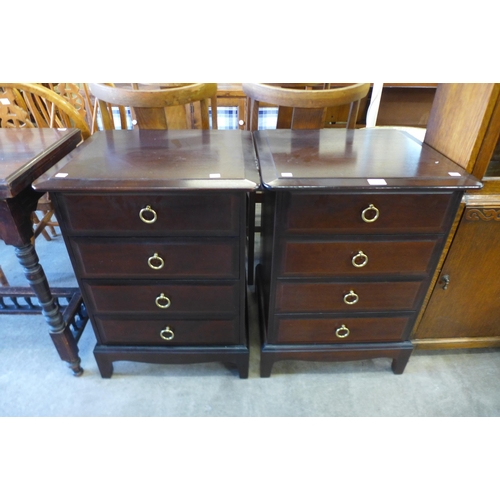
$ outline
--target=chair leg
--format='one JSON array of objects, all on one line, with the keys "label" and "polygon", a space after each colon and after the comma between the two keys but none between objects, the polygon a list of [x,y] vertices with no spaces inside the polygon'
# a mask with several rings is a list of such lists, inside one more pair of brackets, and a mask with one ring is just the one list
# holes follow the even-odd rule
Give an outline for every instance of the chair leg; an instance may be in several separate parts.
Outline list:
[{"label": "chair leg", "polygon": [[40,220],[34,211],[32,214],[32,220],[34,228],[33,231],[33,236],[31,240],[33,245],[36,238],[41,234],[42,234],[47,241],[51,241],[51,237],[50,237],[45,228],[45,225],[42,218],[42,220]]},{"label": "chair leg", "polygon": [[8,281],[0,265],[0,284],[3,286],[10,286]]},{"label": "chair leg", "polygon": [[58,236],[54,228],[54,227],[60,225],[56,222],[52,222],[51,219],[54,215],[54,210],[46,210],[48,211],[43,211],[44,215],[41,221],[36,214],[37,213],[33,213],[34,233],[33,242],[39,234],[42,234],[47,241],[51,241],[51,238],[47,232],[47,229],[49,229],[53,237]]},{"label": "chair leg", "polygon": [[[54,213],[53,209],[49,211],[43,211],[45,217],[41,220],[45,220],[46,227],[49,231],[52,237],[56,237],[57,236],[57,232],[55,231],[55,227],[59,225],[57,222],[53,222],[52,219]],[[50,211],[50,216],[49,214]]]}]

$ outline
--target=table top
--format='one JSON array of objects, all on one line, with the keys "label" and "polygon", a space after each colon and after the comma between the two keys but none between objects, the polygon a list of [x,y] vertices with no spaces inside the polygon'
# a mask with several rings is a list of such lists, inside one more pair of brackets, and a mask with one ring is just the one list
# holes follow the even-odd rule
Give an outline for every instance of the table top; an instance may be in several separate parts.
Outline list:
[{"label": "table top", "polygon": [[354,130],[340,129],[308,130],[262,130],[254,133],[263,186],[270,189],[310,188],[325,189],[350,189],[361,190],[377,188],[386,190],[431,188],[446,189],[476,189],[482,187],[481,183],[462,168],[429,146],[422,143],[406,132],[395,129],[355,129]]},{"label": "table top", "polygon": [[251,132],[236,130],[227,131],[211,130],[117,130],[97,132],[83,144],[64,167],[51,169],[34,184],[35,189],[52,192],[91,191],[151,191],[205,189],[255,190],[260,182]]},{"label": "table top", "polygon": [[81,132],[77,129],[65,129],[31,128],[24,129],[12,128],[0,128],[0,199],[13,198],[42,174],[63,158],[81,142]]}]

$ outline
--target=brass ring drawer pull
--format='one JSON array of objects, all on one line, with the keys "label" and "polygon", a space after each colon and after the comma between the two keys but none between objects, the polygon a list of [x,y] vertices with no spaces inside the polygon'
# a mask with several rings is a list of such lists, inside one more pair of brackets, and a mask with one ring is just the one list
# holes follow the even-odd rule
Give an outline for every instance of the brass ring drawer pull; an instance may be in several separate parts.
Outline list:
[{"label": "brass ring drawer pull", "polygon": [[350,333],[350,331],[344,324],[340,326],[342,327],[337,328],[335,332],[336,336],[339,338],[346,338]]},{"label": "brass ring drawer pull", "polygon": [[156,252],[154,255],[148,258],[148,263],[149,267],[155,270],[163,269],[164,265],[164,261]]},{"label": "brass ring drawer pull", "polygon": [[168,308],[171,304],[171,302],[169,298],[162,293],[155,299],[155,304],[160,308],[164,309]]},{"label": "brass ring drawer pull", "polygon": [[358,253],[357,254],[353,256],[352,261],[353,266],[359,268],[364,267],[368,262],[368,256],[364,253],[362,251],[358,251]]},{"label": "brass ring drawer pull", "polygon": [[163,340],[168,341],[172,340],[174,337],[174,333],[170,327],[166,325],[165,329],[161,330],[160,335],[160,336]]},{"label": "brass ring drawer pull", "polygon": [[[364,222],[369,223],[375,222],[378,218],[380,213],[378,209],[372,204],[369,205],[369,206],[362,211],[362,218]],[[368,218],[367,216],[369,212],[374,212],[372,218]]]},{"label": "brass ring drawer pull", "polygon": [[[146,224],[150,224],[154,223],[157,219],[157,215],[156,211],[151,208],[149,205],[144,208],[140,210],[139,215],[140,219]],[[151,218],[146,218],[144,214],[148,214]]]},{"label": "brass ring drawer pull", "polygon": [[345,295],[343,299],[345,304],[350,305],[352,305],[357,303],[359,299],[359,297],[353,290],[349,290],[351,291]]}]

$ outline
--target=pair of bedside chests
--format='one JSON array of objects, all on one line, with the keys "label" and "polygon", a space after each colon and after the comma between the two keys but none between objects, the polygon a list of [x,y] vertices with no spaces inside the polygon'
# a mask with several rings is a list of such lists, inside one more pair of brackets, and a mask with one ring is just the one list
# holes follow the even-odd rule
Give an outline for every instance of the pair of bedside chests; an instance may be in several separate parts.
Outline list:
[{"label": "pair of bedside chests", "polygon": [[[383,357],[392,359],[393,373],[402,373],[412,351],[411,334],[465,190],[481,187],[481,183],[454,163],[401,130],[357,129],[231,131],[215,130],[126,130],[97,132],[74,152],[68,162],[58,164],[35,183],[35,189],[49,192],[97,340],[94,354],[102,377],[111,377],[115,360],[155,363],[221,362],[236,367],[241,378],[248,377],[249,365],[247,268],[257,297],[261,341],[260,376],[268,377],[276,360],[346,361]],[[259,250],[254,278],[254,254],[255,206],[259,206]]]}]

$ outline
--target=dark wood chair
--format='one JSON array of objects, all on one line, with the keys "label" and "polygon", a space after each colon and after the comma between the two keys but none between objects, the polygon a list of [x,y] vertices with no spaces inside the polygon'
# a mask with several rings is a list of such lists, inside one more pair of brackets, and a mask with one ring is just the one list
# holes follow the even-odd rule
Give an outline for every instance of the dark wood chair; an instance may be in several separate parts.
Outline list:
[{"label": "dark wood chair", "polygon": [[[331,109],[340,106],[351,105],[345,126],[350,129],[355,128],[361,100],[369,93],[370,83],[360,83],[339,87],[332,88],[332,84],[304,83],[272,84],[256,83],[243,83],[242,87],[247,99],[247,130],[253,131],[258,130],[259,123],[259,110],[261,106],[273,106],[278,107],[277,129],[323,129],[327,124],[327,118]],[[254,263],[254,240],[255,232],[260,232],[260,228],[256,223],[256,205],[261,199],[261,193],[257,191],[249,196],[249,223],[248,274],[248,283],[253,285]]]},{"label": "dark wood chair", "polygon": [[[209,106],[212,111],[212,128],[217,130],[217,83],[167,84],[129,84],[129,89],[120,84],[89,83],[90,92],[98,102],[102,120],[102,126],[104,130],[112,130],[118,128],[129,128],[126,122],[124,112],[129,107],[132,114],[133,126],[142,129],[210,129],[209,112]],[[120,116],[120,123],[115,125],[113,117],[113,108],[117,108]]]}]

